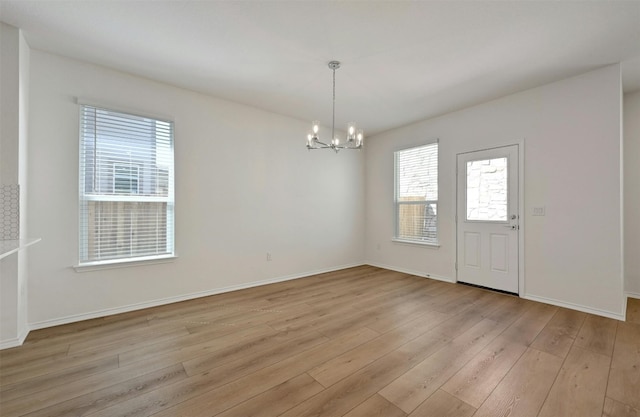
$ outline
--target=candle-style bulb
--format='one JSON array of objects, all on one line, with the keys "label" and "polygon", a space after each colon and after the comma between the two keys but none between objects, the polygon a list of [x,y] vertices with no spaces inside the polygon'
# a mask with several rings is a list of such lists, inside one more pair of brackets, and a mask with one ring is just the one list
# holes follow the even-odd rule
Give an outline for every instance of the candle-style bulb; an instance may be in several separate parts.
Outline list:
[{"label": "candle-style bulb", "polygon": [[347,128],[348,135],[348,139],[353,139],[355,135],[356,128],[355,123],[351,122],[349,123],[348,124],[348,130]]}]

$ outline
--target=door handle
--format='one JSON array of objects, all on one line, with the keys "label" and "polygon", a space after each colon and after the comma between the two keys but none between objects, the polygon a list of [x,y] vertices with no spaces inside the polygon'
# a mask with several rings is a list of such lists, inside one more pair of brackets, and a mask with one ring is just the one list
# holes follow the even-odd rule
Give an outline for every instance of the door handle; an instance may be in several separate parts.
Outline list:
[{"label": "door handle", "polygon": [[516,225],[508,225],[503,227],[508,228],[514,230],[516,229]]}]

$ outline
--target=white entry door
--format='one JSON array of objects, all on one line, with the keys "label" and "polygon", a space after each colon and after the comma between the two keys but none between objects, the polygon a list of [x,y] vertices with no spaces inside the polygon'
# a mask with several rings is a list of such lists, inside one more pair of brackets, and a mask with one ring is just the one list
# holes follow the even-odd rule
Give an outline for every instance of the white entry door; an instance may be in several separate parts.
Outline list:
[{"label": "white entry door", "polygon": [[518,145],[497,148],[460,154],[457,157],[457,281],[514,293],[518,293],[518,237],[519,233],[518,186]]}]

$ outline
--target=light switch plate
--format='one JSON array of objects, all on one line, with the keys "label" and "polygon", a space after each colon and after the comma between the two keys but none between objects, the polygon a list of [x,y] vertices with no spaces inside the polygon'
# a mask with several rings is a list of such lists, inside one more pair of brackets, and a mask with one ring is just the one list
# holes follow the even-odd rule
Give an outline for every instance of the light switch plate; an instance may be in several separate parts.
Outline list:
[{"label": "light switch plate", "polygon": [[533,207],[533,216],[545,216],[545,207],[543,206],[539,206],[541,207]]}]

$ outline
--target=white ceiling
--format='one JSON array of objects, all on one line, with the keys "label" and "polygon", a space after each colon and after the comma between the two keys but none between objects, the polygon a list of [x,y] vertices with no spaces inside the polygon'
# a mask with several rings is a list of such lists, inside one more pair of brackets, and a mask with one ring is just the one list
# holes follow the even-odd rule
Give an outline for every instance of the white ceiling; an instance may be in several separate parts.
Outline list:
[{"label": "white ceiling", "polygon": [[326,62],[335,59],[343,62],[337,73],[337,126],[353,119],[370,134],[445,113],[587,71],[605,65],[622,62],[624,91],[640,90],[640,1],[383,1],[58,1],[0,0],[0,21],[22,28],[31,47],[87,61],[301,119],[331,123],[331,73]]}]

